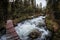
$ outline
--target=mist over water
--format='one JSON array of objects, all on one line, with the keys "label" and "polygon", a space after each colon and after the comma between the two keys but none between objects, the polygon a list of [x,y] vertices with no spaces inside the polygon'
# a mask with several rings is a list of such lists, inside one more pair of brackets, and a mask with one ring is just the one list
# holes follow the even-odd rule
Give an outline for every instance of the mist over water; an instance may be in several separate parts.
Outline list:
[{"label": "mist over water", "polygon": [[48,40],[50,39],[46,37],[49,37],[51,35],[49,30],[46,28],[45,23],[45,17],[47,16],[39,16],[39,17],[27,20],[24,21],[17,24],[17,26],[15,28],[16,31],[20,38],[20,39],[25,40],[30,40],[28,35],[34,30],[36,29],[40,31],[41,33],[41,37],[39,37],[33,40]]}]

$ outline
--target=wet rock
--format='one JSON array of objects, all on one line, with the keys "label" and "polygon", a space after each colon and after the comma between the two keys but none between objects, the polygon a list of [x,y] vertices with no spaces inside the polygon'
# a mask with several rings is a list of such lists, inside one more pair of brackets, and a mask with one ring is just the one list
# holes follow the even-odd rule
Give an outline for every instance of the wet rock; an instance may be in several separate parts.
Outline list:
[{"label": "wet rock", "polygon": [[[17,34],[14,28],[13,21],[11,20],[7,20],[6,27],[6,32],[8,38],[9,36],[9,38],[6,39],[8,40],[19,40],[20,39]],[[12,37],[10,37],[10,36],[11,36]]]},{"label": "wet rock", "polygon": [[28,38],[35,39],[39,37],[41,37],[41,32],[38,30],[37,29],[33,30],[28,36],[30,37]]}]

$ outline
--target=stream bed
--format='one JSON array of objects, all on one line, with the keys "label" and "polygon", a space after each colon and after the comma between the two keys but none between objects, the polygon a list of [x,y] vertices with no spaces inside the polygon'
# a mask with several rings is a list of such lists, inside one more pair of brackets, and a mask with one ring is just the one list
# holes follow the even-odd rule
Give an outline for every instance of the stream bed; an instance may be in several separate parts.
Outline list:
[{"label": "stream bed", "polygon": [[[46,16],[40,16],[36,18],[31,19],[23,21],[17,24],[17,26],[15,27],[15,30],[16,30],[17,34],[18,34],[21,40],[49,40],[51,36],[51,32],[46,28],[45,18]],[[36,35],[39,34],[39,36]],[[36,33],[36,31],[38,32]],[[33,32],[35,32],[34,34]],[[29,36],[31,34],[31,36]],[[36,37],[34,38],[34,37]],[[38,30],[38,31],[37,30]]]},{"label": "stream bed", "polygon": [[[15,28],[16,31],[21,40],[50,40],[50,39],[52,35],[51,31],[49,31],[46,27],[46,25],[45,20],[46,16],[41,16],[34,18],[22,21],[23,22],[18,23],[16,27]],[[7,40],[6,37],[6,35],[4,35],[0,37],[0,40]]]}]

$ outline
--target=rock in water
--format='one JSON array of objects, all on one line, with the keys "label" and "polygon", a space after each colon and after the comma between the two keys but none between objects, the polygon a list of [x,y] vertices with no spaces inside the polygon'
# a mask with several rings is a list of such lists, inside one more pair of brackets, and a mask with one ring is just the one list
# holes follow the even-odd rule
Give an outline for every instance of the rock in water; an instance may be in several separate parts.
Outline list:
[{"label": "rock in water", "polygon": [[6,30],[7,40],[19,40],[19,38],[14,28],[13,21],[11,20],[7,20],[6,26]]},{"label": "rock in water", "polygon": [[28,38],[35,39],[39,37],[41,37],[41,32],[37,29],[36,29],[32,30],[32,31],[28,36],[30,37]]}]

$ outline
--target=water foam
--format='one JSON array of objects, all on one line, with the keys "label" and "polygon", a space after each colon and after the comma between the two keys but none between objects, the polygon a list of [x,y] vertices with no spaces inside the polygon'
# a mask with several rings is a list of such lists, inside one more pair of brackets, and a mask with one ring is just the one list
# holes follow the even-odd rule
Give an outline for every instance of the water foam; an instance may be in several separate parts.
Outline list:
[{"label": "water foam", "polygon": [[46,27],[47,26],[42,27],[44,26],[36,26],[39,25],[45,25],[45,19],[44,21],[45,16],[40,16],[38,17],[33,19],[27,20],[26,20],[22,23],[23,22],[19,23],[18,24],[15,28],[16,31],[19,36],[22,40],[30,40],[28,39],[29,37],[28,38],[29,32],[30,34],[32,30],[37,29],[41,32],[42,32],[42,34],[40,38],[34,39],[37,40],[45,40],[47,35],[48,37],[49,35],[49,31],[45,29]]}]

